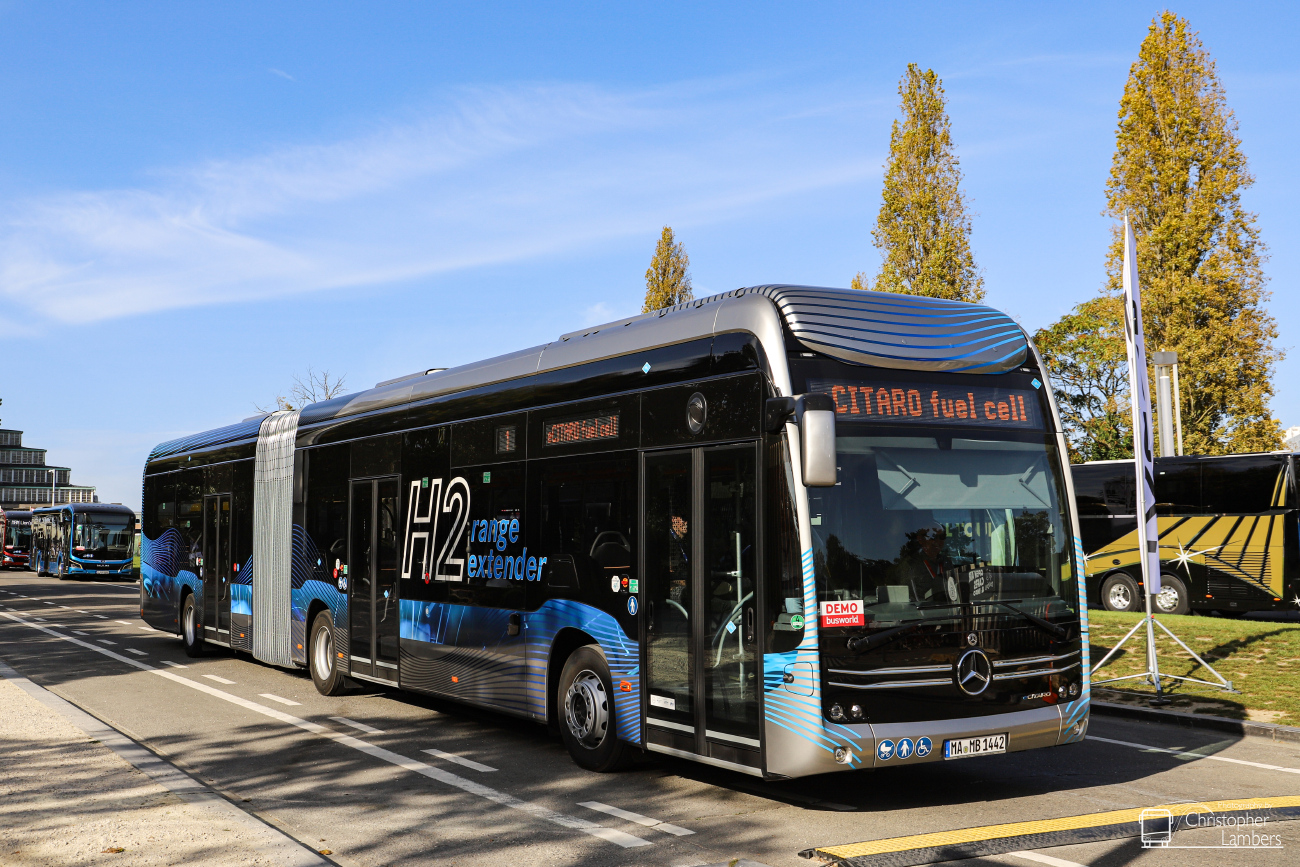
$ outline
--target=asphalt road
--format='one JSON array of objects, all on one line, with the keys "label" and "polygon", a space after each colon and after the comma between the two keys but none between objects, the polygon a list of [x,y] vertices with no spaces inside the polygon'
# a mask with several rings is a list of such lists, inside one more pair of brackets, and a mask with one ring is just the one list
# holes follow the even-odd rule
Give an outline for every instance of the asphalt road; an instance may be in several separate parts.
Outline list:
[{"label": "asphalt road", "polygon": [[[743,859],[774,867],[809,865],[800,850],[899,836],[1173,803],[1278,797],[1300,793],[1300,746],[1095,716],[1086,743],[1066,747],[897,769],[770,783],[682,761],[652,759],[618,775],[592,774],[573,765],[557,736],[533,724],[437,700],[364,687],[332,699],[317,694],[309,677],[218,650],[199,660],[187,658],[177,637],[151,630],[139,619],[136,584],[45,579],[26,572],[0,572],[0,661],[176,764],[251,814],[343,865],[704,865]],[[954,863],[1208,867],[1300,863],[1300,821],[1270,825],[1283,849],[1144,849],[1133,839],[1052,848]],[[1220,832],[1192,831],[1178,837],[1184,845],[1217,846]]]}]

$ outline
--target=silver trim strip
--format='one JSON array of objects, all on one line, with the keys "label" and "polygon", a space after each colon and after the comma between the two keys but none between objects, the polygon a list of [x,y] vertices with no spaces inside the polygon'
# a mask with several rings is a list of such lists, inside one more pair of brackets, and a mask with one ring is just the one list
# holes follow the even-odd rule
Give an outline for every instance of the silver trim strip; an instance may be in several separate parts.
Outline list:
[{"label": "silver trim strip", "polygon": [[750,746],[757,749],[762,747],[760,741],[755,739],[724,733],[712,731],[706,729],[705,733],[706,737],[718,740],[734,742],[740,744]]},{"label": "silver trim strip", "polygon": [[659,719],[647,716],[646,719],[647,724],[656,725],[664,728],[676,730],[688,733],[694,735],[695,731],[694,727],[687,726],[683,724]]},{"label": "silver trim strip", "polygon": [[395,672],[398,668],[398,666],[381,661],[375,659],[374,664],[378,666],[394,670]]},{"label": "silver trim strip", "polygon": [[353,673],[349,673],[349,677],[385,685],[397,685],[399,681]]},{"label": "silver trim strip", "polygon": [[1079,655],[1080,651],[1077,650],[1058,655],[1030,657],[997,660],[993,661],[994,668],[1021,665],[1039,664],[1059,661]]},{"label": "silver trim strip", "polygon": [[1023,672],[1012,672],[1001,674],[993,674],[992,681],[1005,681],[1025,679],[1033,677],[1065,673],[1080,666],[1079,661],[1063,667],[1040,669]]},{"label": "silver trim strip", "polygon": [[761,778],[763,774],[762,769],[675,749],[652,743],[646,743],[646,750],[662,753],[736,771]]},{"label": "silver trim strip", "polygon": [[952,663],[949,664],[899,667],[869,670],[855,670],[830,668],[826,670],[830,673],[866,676],[904,674],[915,674],[941,672],[950,672],[953,668]]},{"label": "silver trim strip", "polygon": [[953,685],[953,680],[950,676],[946,678],[904,681],[882,682],[867,684],[858,684],[835,682],[827,682],[831,686],[863,690],[878,689],[890,689],[949,685]]},{"label": "silver trim strip", "polygon": [[349,657],[351,661],[363,663],[369,665],[372,661],[368,658],[357,657],[353,655]]}]

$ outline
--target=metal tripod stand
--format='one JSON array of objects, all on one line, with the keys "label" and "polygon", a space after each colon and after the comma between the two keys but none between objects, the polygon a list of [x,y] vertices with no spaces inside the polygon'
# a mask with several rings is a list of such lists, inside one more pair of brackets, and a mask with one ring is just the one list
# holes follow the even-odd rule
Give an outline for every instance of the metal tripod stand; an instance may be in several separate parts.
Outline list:
[{"label": "metal tripod stand", "polygon": [[[1092,686],[1132,679],[1144,678],[1155,687],[1156,696],[1148,702],[1153,706],[1166,706],[1172,701],[1163,694],[1162,678],[1197,683],[1221,689],[1234,694],[1240,693],[1232,685],[1161,622],[1156,619],[1152,609],[1152,595],[1144,592],[1146,603],[1145,615],[1106,655],[1092,670],[1097,672],[1114,657],[1125,643],[1146,625],[1146,645],[1147,667],[1142,673],[1092,682]],[[1184,676],[1160,673],[1156,654],[1155,635],[1156,625],[1193,657],[1201,666],[1218,679],[1219,683]],[[1143,586],[1144,591],[1150,584]]]}]

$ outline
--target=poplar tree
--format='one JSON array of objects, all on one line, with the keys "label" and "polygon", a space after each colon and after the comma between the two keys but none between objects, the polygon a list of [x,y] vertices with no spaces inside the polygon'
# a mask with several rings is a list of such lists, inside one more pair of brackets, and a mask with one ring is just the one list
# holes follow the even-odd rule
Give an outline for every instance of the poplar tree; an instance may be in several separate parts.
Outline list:
[{"label": "poplar tree", "polygon": [[646,293],[642,312],[650,312],[694,299],[689,272],[689,258],[681,242],[676,241],[671,227],[664,226],[649,267],[646,272]]},{"label": "poplar tree", "polygon": [[868,277],[861,272],[852,280],[852,287],[976,302],[984,297],[983,282],[970,247],[971,220],[960,185],[962,175],[951,137],[951,126],[941,81],[933,70],[921,71],[916,64],[909,64],[898,86],[903,118],[892,123],[889,158],[883,183],[882,202],[873,232],[874,243],[885,259],[873,284],[868,286]]},{"label": "poplar tree", "polygon": [[[1281,354],[1273,345],[1278,328],[1264,306],[1268,296],[1262,266],[1266,254],[1252,214],[1241,206],[1241,192],[1253,183],[1214,61],[1186,20],[1166,11],[1152,22],[1128,77],[1121,102],[1112,167],[1106,187],[1108,215],[1120,221],[1127,212],[1134,222],[1148,351],[1177,350],[1180,364],[1182,426],[1186,452],[1212,454],[1280,448],[1280,426],[1267,407],[1273,392],[1271,374]],[[1108,291],[1122,292],[1123,226],[1115,225],[1107,258]]]}]

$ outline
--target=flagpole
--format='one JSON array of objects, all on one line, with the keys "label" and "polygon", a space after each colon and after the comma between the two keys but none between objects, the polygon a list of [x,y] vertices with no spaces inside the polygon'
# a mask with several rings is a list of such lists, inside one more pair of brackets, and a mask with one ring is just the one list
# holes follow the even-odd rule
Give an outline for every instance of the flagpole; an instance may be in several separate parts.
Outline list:
[{"label": "flagpole", "polygon": [[1141,567],[1145,613],[1143,619],[1120,640],[1092,670],[1097,672],[1116,655],[1124,644],[1144,626],[1146,634],[1146,670],[1140,674],[1093,682],[1093,686],[1128,679],[1144,678],[1155,687],[1156,695],[1148,702],[1153,706],[1169,705],[1171,700],[1164,695],[1155,644],[1157,626],[1185,650],[1202,666],[1219,680],[1218,684],[1177,675],[1163,675],[1164,678],[1200,683],[1234,692],[1231,682],[1225,679],[1163,624],[1156,621],[1152,600],[1161,590],[1159,551],[1159,537],[1154,494],[1154,437],[1141,311],[1141,295],[1137,268],[1135,235],[1128,214],[1124,218],[1123,282],[1124,298],[1124,327],[1129,372],[1136,488],[1137,545]]}]

